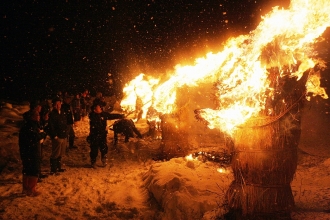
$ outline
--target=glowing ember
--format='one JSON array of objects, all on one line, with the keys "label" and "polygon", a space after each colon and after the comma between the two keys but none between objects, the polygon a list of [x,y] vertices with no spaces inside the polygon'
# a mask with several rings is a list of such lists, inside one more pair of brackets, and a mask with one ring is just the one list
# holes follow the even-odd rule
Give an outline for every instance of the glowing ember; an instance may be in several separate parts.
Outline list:
[{"label": "glowing ember", "polygon": [[220,173],[226,173],[226,169],[223,167],[221,167],[216,170]]},{"label": "glowing ember", "polygon": [[[124,90],[126,97],[121,104],[128,109],[135,104],[137,97],[141,99],[145,109],[152,105],[160,114],[175,112],[176,89],[183,86],[196,87],[202,82],[219,82],[216,95],[219,99],[219,110],[205,109],[200,110],[200,116],[208,122],[210,128],[218,128],[231,135],[236,126],[242,125],[249,118],[258,114],[261,110],[265,110],[265,99],[273,96],[273,90],[270,86],[270,68],[277,68],[280,74],[276,78],[287,76],[294,77],[299,80],[304,72],[311,69],[317,64],[323,64],[323,61],[317,58],[312,46],[330,24],[330,5],[328,0],[293,0],[289,9],[285,10],[274,7],[272,12],[263,17],[258,27],[248,35],[243,35],[230,39],[225,43],[222,51],[216,54],[209,53],[203,58],[196,59],[195,65],[187,66],[177,65],[168,80],[161,83],[157,80],[143,80],[143,73],[128,84]],[[320,78],[317,72],[310,71],[306,87],[309,93],[327,98],[325,91],[320,85]]]},{"label": "glowing ember", "polygon": [[192,154],[190,154],[186,156],[185,159],[189,161],[192,161],[197,159],[193,157]]}]

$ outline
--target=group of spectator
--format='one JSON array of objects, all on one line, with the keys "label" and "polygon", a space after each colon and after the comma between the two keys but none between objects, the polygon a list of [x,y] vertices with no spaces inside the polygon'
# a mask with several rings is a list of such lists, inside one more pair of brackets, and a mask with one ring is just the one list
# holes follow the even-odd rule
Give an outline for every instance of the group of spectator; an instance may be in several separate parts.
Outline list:
[{"label": "group of spectator", "polygon": [[80,95],[73,97],[67,94],[61,95],[59,92],[52,100],[52,107],[50,108],[48,104],[43,102],[35,101],[30,102],[30,110],[23,114],[24,124],[20,130],[19,135],[19,144],[20,154],[23,166],[23,193],[29,196],[36,196],[40,193],[36,191],[36,186],[38,181],[40,182],[42,178],[46,178],[48,176],[41,173],[41,166],[43,142],[48,135],[50,137],[52,148],[50,158],[50,175],[58,175],[66,170],[62,168],[62,158],[68,149],[74,149],[78,148],[74,144],[75,137],[74,126],[74,122],[80,120],[88,115],[90,124],[90,131],[88,140],[90,145],[90,159],[92,168],[96,168],[96,159],[100,150],[101,155],[101,161],[104,167],[107,165],[107,156],[108,152],[107,139],[107,120],[120,119],[121,122],[114,126],[115,144],[117,144],[118,134],[121,133],[125,135],[125,142],[128,142],[129,137],[133,137],[133,131],[140,139],[142,136],[130,119],[126,119],[124,114],[112,114],[104,110],[106,103],[101,93],[97,93],[96,97],[90,106],[90,98],[87,90]]},{"label": "group of spectator", "polygon": [[[90,95],[89,90],[85,90],[81,93],[76,93],[72,95],[68,95],[67,93],[62,94],[62,93],[63,92],[59,91],[56,96],[57,97],[64,101],[64,100],[66,97],[70,97],[70,105],[71,105],[74,117],[74,122],[77,122],[82,120],[86,117],[88,112],[90,112],[92,104],[92,100]],[[101,94],[103,93],[98,92]]]}]

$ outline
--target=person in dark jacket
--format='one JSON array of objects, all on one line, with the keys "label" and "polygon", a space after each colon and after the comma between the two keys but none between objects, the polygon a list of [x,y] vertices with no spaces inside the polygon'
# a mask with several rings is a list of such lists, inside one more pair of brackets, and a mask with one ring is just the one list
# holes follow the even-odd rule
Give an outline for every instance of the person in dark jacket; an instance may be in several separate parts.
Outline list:
[{"label": "person in dark jacket", "polygon": [[87,95],[84,91],[83,94],[82,92],[80,96],[81,112],[81,119],[84,120],[87,114],[86,108],[87,104],[86,97]]},{"label": "person in dark jacket", "polygon": [[37,110],[40,114],[42,107],[39,100],[33,100],[31,101],[30,102],[30,107],[29,105],[30,109],[28,111],[23,114],[24,123],[25,122],[29,120],[31,119],[29,118],[32,112],[32,111]]},{"label": "person in dark jacket", "polygon": [[[37,123],[38,127],[39,130],[47,132],[46,131],[47,127],[45,124],[45,118],[43,110],[43,106],[41,102],[38,100],[32,100],[30,103],[30,107],[29,111],[25,112],[23,115],[24,122],[26,123],[30,121],[31,121],[31,113],[32,115],[34,111],[37,111],[40,116],[40,117]],[[43,144],[42,142],[39,146],[38,144],[39,150],[38,149],[39,154],[39,158],[40,162],[39,165],[40,165],[39,169],[38,182],[42,182],[41,178],[45,178],[48,176],[46,175],[41,173],[41,165],[43,154]]]},{"label": "person in dark jacket", "polygon": [[49,120],[49,115],[51,110],[49,104],[48,105],[48,100],[43,100],[43,102],[41,102],[41,107],[42,105],[40,113],[40,125],[43,131],[44,130],[48,136],[49,132],[49,128],[48,124]]},{"label": "person in dark jacket", "polygon": [[107,125],[107,120],[119,119],[124,118],[124,114],[111,114],[108,112],[104,112],[100,104],[97,104],[92,106],[92,110],[89,114],[90,124],[90,131],[89,138],[91,151],[90,152],[90,156],[92,168],[96,168],[96,159],[98,155],[98,151],[100,150],[101,156],[101,160],[104,166],[108,165],[107,164],[107,155],[108,151],[107,140],[107,132],[108,134]]},{"label": "person in dark jacket", "polygon": [[92,102],[89,90],[85,89],[84,93],[83,91],[85,97],[86,105],[86,117],[91,110]]},{"label": "person in dark jacket", "polygon": [[39,173],[40,175],[40,145],[46,136],[46,135],[43,131],[39,129],[39,124],[40,116],[38,111],[34,110],[24,116],[26,116],[26,121],[23,126],[20,130],[19,135],[19,151],[23,166],[22,172],[23,176],[23,189],[22,193],[23,193],[29,196],[36,196],[40,194],[36,189]]},{"label": "person in dark jacket", "polygon": [[67,118],[67,125],[68,141],[69,145],[68,149],[77,149],[77,148],[74,144],[75,133],[73,127],[74,122],[73,111],[71,106],[71,102],[72,98],[70,96],[66,96],[64,99],[64,102],[61,107],[61,111],[62,109]]},{"label": "person in dark jacket", "polygon": [[49,135],[51,139],[52,143],[52,152],[50,158],[51,171],[50,174],[52,175],[56,174],[57,176],[58,172],[63,172],[66,170],[61,168],[61,160],[66,151],[67,139],[68,134],[67,133],[67,116],[61,108],[61,100],[57,98],[56,97],[53,101],[53,109],[50,113],[49,118]]},{"label": "person in dark jacket", "polygon": [[117,121],[113,124],[114,138],[114,145],[116,145],[118,141],[118,134],[123,134],[125,137],[125,142],[128,142],[130,137],[134,137],[134,132],[139,138],[143,138],[141,134],[135,126],[134,122],[130,119],[128,119],[124,118],[126,119],[121,119]]},{"label": "person in dark jacket", "polygon": [[79,93],[77,93],[73,99],[71,103],[71,104],[73,111],[74,118],[74,122],[76,122],[76,123],[81,120],[81,102]]},{"label": "person in dark jacket", "polygon": [[95,99],[93,101],[93,106],[100,105],[100,106],[102,109],[103,110],[106,105],[105,98],[104,98],[102,93],[101,92],[97,92]]}]

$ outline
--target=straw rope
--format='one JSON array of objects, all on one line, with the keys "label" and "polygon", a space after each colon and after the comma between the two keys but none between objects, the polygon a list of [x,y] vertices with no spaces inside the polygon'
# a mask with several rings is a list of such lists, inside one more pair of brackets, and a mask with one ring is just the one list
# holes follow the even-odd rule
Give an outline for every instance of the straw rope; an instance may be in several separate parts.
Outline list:
[{"label": "straw rope", "polygon": [[302,98],[306,96],[304,95],[307,93],[303,93],[301,97],[295,102],[284,111],[280,114],[276,116],[272,117],[268,116],[269,117],[261,117],[255,118],[253,119],[258,120],[272,119],[264,124],[251,126],[236,126],[239,128],[243,128],[241,127],[248,128],[252,128],[263,127],[271,124],[277,121],[290,111],[294,106],[298,105]]},{"label": "straw rope", "polygon": [[233,151],[236,153],[242,152],[253,153],[257,153],[272,152],[288,152],[296,150],[296,148],[286,148],[285,150],[282,148],[268,148],[264,149],[250,150],[249,149],[239,150],[237,150]]}]

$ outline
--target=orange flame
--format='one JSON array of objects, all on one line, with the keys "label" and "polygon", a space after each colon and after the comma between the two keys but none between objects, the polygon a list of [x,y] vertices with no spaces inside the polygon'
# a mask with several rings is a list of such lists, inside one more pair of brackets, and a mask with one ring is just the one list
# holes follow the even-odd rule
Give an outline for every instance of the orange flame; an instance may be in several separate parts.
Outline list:
[{"label": "orange flame", "polygon": [[127,84],[125,86],[123,90],[125,97],[121,102],[121,106],[124,110],[128,112],[132,112],[136,110],[136,103],[138,99],[140,99],[142,103],[143,107],[142,105],[143,114],[142,118],[145,118],[148,109],[151,105],[152,103],[153,93],[153,89],[154,85],[158,84],[159,80],[154,78],[148,77],[148,79],[145,79],[145,75],[141,73],[141,74]]},{"label": "orange flame", "polygon": [[[140,97],[145,107],[153,107],[159,112],[164,114],[175,111],[176,89],[183,86],[197,87],[200,82],[220,82],[218,93],[221,110],[205,109],[201,110],[201,117],[208,121],[210,128],[218,128],[230,135],[238,125],[242,124],[251,117],[257,115],[260,111],[265,109],[265,102],[267,97],[273,93],[270,85],[268,69],[276,66],[280,71],[279,77],[286,75],[300,79],[304,72],[312,68],[323,61],[317,57],[312,47],[330,24],[330,5],[327,0],[292,0],[289,9],[285,10],[274,7],[272,11],[263,17],[257,28],[248,35],[242,35],[228,40],[224,45],[224,50],[216,54],[210,53],[203,58],[196,59],[194,65],[183,66],[177,65],[169,79],[161,84],[158,80],[151,81],[143,81],[140,75],[125,87],[124,92],[127,96],[123,101],[121,105],[132,106],[131,98]],[[309,80],[306,85],[307,92],[327,98],[325,91],[320,85],[320,76],[311,72]],[[290,71],[283,71],[289,69]]]}]

